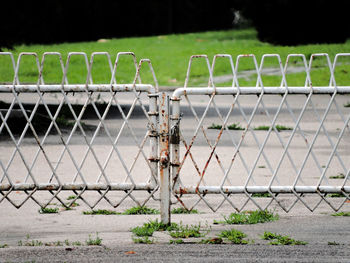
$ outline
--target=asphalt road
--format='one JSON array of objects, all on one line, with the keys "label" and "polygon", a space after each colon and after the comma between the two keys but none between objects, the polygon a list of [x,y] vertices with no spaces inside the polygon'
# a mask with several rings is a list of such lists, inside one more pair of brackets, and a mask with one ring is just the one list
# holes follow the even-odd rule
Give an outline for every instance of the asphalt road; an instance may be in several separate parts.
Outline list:
[{"label": "asphalt road", "polygon": [[54,248],[14,248],[1,250],[0,259],[1,262],[349,262],[350,258],[350,252],[349,245],[329,246],[325,245],[309,246],[288,246],[282,247],[278,246],[258,245],[204,245],[187,244],[183,245],[139,245],[119,246],[111,248],[107,247]]}]

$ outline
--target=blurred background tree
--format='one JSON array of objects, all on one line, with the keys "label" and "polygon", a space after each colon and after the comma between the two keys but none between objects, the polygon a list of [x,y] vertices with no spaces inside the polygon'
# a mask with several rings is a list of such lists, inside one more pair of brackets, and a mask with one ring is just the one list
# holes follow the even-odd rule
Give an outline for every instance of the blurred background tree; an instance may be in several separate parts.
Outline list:
[{"label": "blurred background tree", "polygon": [[1,2],[2,16],[0,27],[0,48],[11,48],[15,45],[36,43],[41,44],[86,41],[93,41],[103,38],[115,38],[137,36],[145,36],[228,29],[251,26],[256,28],[260,40],[275,44],[290,45],[313,43],[323,43],[344,42],[350,35],[347,18],[350,1],[332,0],[268,0],[264,1],[256,0],[219,0],[215,1],[203,0],[144,0],[122,1],[92,0],[46,0],[31,1],[5,0]]}]

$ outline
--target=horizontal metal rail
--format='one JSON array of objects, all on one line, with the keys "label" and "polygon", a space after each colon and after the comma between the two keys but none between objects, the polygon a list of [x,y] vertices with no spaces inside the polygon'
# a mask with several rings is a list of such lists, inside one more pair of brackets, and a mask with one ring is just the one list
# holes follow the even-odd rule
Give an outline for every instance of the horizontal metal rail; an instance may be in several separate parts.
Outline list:
[{"label": "horizontal metal rail", "polygon": [[21,93],[34,93],[38,92],[55,93],[63,91],[64,92],[99,92],[131,92],[135,90],[142,92],[146,92],[150,94],[156,93],[155,87],[149,84],[87,84],[66,84],[62,85],[58,84],[40,84],[36,85],[32,84],[24,85],[25,84],[7,85],[0,85],[0,92],[5,93],[9,93],[13,91]]},{"label": "horizontal metal rail", "polygon": [[43,191],[55,191],[60,190],[64,191],[65,190],[69,191],[78,190],[92,190],[97,191],[101,190],[120,191],[126,191],[130,190],[137,191],[151,191],[155,189],[154,185],[146,183],[135,184],[127,183],[111,183],[107,184],[97,183],[86,183],[82,184],[76,183],[71,183],[59,185],[60,184],[40,183],[36,184],[24,183],[19,184],[0,184],[0,191],[30,191],[34,190]]},{"label": "horizontal metal rail", "polygon": [[174,100],[180,99],[183,95],[235,95],[239,94],[244,95],[258,95],[262,92],[265,94],[275,94],[282,95],[286,93],[291,94],[310,94],[311,92],[314,94],[333,94],[336,90],[337,94],[350,94],[350,86],[339,86],[335,87],[329,86],[325,86],[321,87],[243,87],[239,88],[231,87],[215,87],[217,88],[209,87],[196,87],[178,88],[173,94],[171,99]]},{"label": "horizontal metal rail", "polygon": [[292,194],[296,192],[301,193],[325,193],[329,194],[334,193],[350,193],[350,186],[296,186],[270,186],[272,187],[264,186],[222,186],[224,187],[216,186],[201,186],[197,187],[191,187],[174,189],[176,194],[223,194],[221,193],[229,194],[262,193],[285,194]]}]

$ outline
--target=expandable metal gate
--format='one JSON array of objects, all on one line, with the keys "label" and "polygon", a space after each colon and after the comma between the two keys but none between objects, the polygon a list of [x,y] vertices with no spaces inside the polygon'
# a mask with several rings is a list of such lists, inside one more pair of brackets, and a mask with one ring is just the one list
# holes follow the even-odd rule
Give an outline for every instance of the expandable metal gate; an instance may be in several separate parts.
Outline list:
[{"label": "expandable metal gate", "polygon": [[[119,53],[113,67],[108,53],[101,52],[93,53],[89,64],[86,53],[69,53],[65,68],[60,54],[51,52],[43,55],[41,65],[36,53],[23,53],[19,55],[17,65],[11,53],[0,53],[2,55],[11,57],[15,74],[13,85],[0,85],[0,93],[12,93],[13,99],[6,113],[0,112],[1,121],[0,132],[7,131],[15,145],[14,153],[6,165],[0,160],[2,174],[0,178],[0,203],[6,199],[19,209],[28,199],[32,199],[42,207],[47,206],[55,198],[68,207],[79,197],[84,200],[82,194],[86,191],[97,191],[101,196],[94,205],[86,202],[92,209],[103,199],[107,200],[113,207],[117,207],[126,197],[130,197],[140,205],[145,205],[150,198],[158,200],[155,196],[159,186],[161,218],[162,223],[170,223],[170,205],[178,202],[190,211],[202,200],[211,210],[216,211],[226,202],[239,212],[250,201],[260,209],[266,209],[273,201],[287,212],[299,201],[311,211],[315,210],[323,200],[334,210],[339,210],[349,199],[350,188],[349,181],[349,152],[347,148],[344,154],[337,150],[343,142],[347,147],[346,136],[350,135],[349,121],[350,114],[344,116],[336,100],[337,94],[350,94],[350,86],[337,86],[334,72],[339,58],[349,56],[350,54],[337,54],[332,65],[327,54],[313,54],[308,65],[304,54],[289,54],[284,68],[279,55],[264,55],[259,66],[254,55],[238,55],[235,67],[231,55],[215,55],[211,66],[207,55],[191,56],[184,86],[175,90],[171,96],[164,92],[160,93],[153,69],[149,60],[141,60],[137,67],[134,54],[129,52]],[[135,162],[129,168],[123,163],[117,143],[121,133],[114,140],[105,125],[105,117],[112,102],[116,104],[123,118],[123,127],[128,125],[129,117],[136,104],[140,105],[148,124],[148,131],[140,144],[135,140],[138,149],[137,157],[142,154],[151,172],[147,183],[134,183],[132,172]],[[23,108],[19,94],[29,92],[38,94],[36,106],[43,102],[50,119],[50,129],[56,129],[64,146],[59,161],[68,153],[83,183],[67,183],[62,181],[56,172],[57,168],[45,153],[44,147],[49,131],[40,139],[32,124],[35,108],[30,114]],[[100,175],[96,183],[88,183],[81,171],[82,164],[74,163],[74,156],[69,147],[71,135],[66,141],[56,122],[59,110],[53,115],[45,102],[44,93],[58,92],[63,96],[60,105],[67,104],[74,116],[74,130],[79,128],[88,147],[87,152],[91,152],[99,165]],[[104,164],[100,163],[92,147],[102,125],[104,127],[111,145],[111,151],[119,156],[128,177],[129,183],[112,183],[106,170],[110,155]],[[31,130],[39,146],[31,166],[23,155],[20,147],[26,131],[17,141],[6,123],[15,104],[18,104],[27,122],[25,130]],[[80,122],[83,113],[76,115],[67,94],[74,92],[86,93],[87,99],[84,105],[91,104],[97,113],[99,121],[98,127],[89,141]],[[41,74],[45,57],[50,55],[58,56],[61,62],[64,81],[59,85],[45,85]],[[69,85],[66,78],[70,58],[75,55],[84,56],[88,71],[88,79],[86,84],[78,85]],[[36,60],[40,79],[36,85],[25,85],[20,83],[18,77],[19,66],[22,56],[34,56]],[[115,77],[118,60],[121,55],[131,55],[137,68],[133,84],[116,84]],[[91,77],[91,69],[96,55],[108,56],[112,77],[111,84],[93,84]],[[330,71],[330,82],[328,87],[313,87],[310,75],[312,63],[316,57],[325,57]],[[261,75],[265,59],[270,57],[277,59],[282,80],[281,85],[277,87],[264,87]],[[208,87],[188,87],[193,59],[205,59],[209,74]],[[213,74],[217,58],[228,59],[232,70],[233,83],[231,87],[215,87]],[[306,76],[305,87],[288,87],[286,79],[288,63],[292,58],[299,58],[305,70]],[[238,79],[238,67],[241,60],[247,57],[253,60],[257,76],[257,85],[253,87],[240,87]],[[15,154],[19,154],[27,170],[27,178],[31,178],[34,183],[14,183],[8,172]],[[35,163],[39,152],[43,154],[50,167],[51,175],[48,183],[39,182],[32,172],[32,167]],[[200,169],[193,152],[196,140],[201,133],[210,150],[202,170]],[[284,107],[293,120],[293,126],[285,142],[279,133],[276,122]],[[192,134],[186,140],[182,126],[182,108],[180,101],[186,102],[196,124]],[[307,151],[298,166],[289,151],[293,139],[298,133],[305,145]],[[251,124],[258,111],[262,111],[268,117],[270,124],[264,136],[257,135]],[[311,107],[318,124],[316,131],[310,138],[300,126],[304,115],[308,114],[308,107]],[[300,185],[305,167],[311,155],[318,173],[317,183]],[[209,132],[204,123],[210,110],[216,112],[221,124],[214,140],[210,139]],[[223,133],[229,137],[233,146],[226,167],[217,152]],[[327,171],[335,157],[344,175],[340,183],[336,185],[328,184]],[[335,137],[330,135],[324,122],[334,107],[342,125]],[[204,182],[208,167],[212,160],[216,161],[220,175],[220,184],[207,186]],[[110,92],[110,98],[106,112],[101,115],[91,97],[93,93]],[[262,157],[270,170],[269,183],[263,185],[253,183],[260,178],[254,173]],[[325,165],[321,165],[316,154],[315,143],[319,137],[328,142],[330,152],[327,156]],[[129,113],[124,115],[117,98],[118,93],[127,92],[134,94],[134,100]],[[238,157],[247,176],[242,185],[231,181],[229,178]],[[286,157],[289,161],[294,175],[291,184],[281,184],[278,177]],[[269,160],[267,143],[273,134],[280,144],[281,152],[278,160]],[[154,78],[155,85],[141,84],[139,74],[142,63],[148,63]],[[229,120],[234,112],[238,112],[246,124],[243,129],[235,134],[229,130]],[[256,155],[250,167],[244,156],[244,145],[250,143],[247,139],[248,133],[256,144]],[[184,168],[187,161],[193,164],[198,174],[193,184],[186,184]],[[208,102],[200,115],[191,103],[190,96],[208,96]],[[294,95],[304,95],[306,99],[300,111],[295,112],[286,99]],[[329,99],[323,114],[319,115],[312,98],[318,95],[328,95]],[[273,115],[266,106],[263,98],[271,95],[277,95],[281,98]],[[256,96],[257,100],[250,115],[239,102],[244,96]],[[63,190],[75,191],[77,198],[68,205],[57,196]],[[233,99],[224,115],[216,100],[217,96],[229,96]],[[44,190],[52,193],[52,198],[43,204],[33,197],[34,192]],[[12,191],[24,191],[28,197],[20,204],[14,203],[9,196]],[[124,191],[125,195],[116,203],[107,198],[107,193],[112,191]],[[268,194],[271,200],[263,206],[255,201],[254,194]],[[288,207],[277,197],[281,194],[288,194],[294,196],[294,201]],[[321,197],[312,208],[303,197],[306,193]],[[343,194],[343,200],[336,206],[327,198],[327,194]],[[198,201],[188,207],[182,196],[192,194],[198,196]],[[150,194],[140,202],[133,197],[133,191],[146,191]],[[148,93],[150,110],[146,110],[139,97],[142,92]],[[215,206],[205,198],[211,194],[222,196],[222,200]],[[239,208],[230,198],[235,195],[242,195],[245,200]],[[150,143],[150,153],[146,154],[143,148],[148,138]],[[105,183],[100,182],[101,178],[105,178]],[[56,183],[51,182],[56,178]]]}]

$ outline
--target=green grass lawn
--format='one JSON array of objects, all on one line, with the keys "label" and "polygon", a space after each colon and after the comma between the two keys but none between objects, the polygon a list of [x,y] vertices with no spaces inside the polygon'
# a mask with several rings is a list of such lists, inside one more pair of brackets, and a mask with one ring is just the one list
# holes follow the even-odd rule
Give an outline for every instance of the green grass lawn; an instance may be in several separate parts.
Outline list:
[{"label": "green grass lawn", "polygon": [[[275,46],[258,41],[255,29],[247,29],[243,30],[234,30],[172,35],[134,38],[112,39],[102,43],[96,41],[92,42],[70,43],[47,45],[16,46],[12,51],[16,58],[20,52],[37,52],[41,61],[42,52],[56,51],[61,53],[65,62],[68,52],[78,51],[86,52],[89,57],[92,52],[103,51],[109,52],[112,57],[113,64],[117,53],[123,51],[133,51],[136,55],[138,60],[142,58],[147,58],[151,59],[159,84],[167,86],[180,86],[184,84],[187,67],[190,56],[194,54],[207,54],[211,62],[214,55],[220,53],[232,54],[233,58],[240,54],[255,54],[259,63],[263,54],[270,53],[279,53],[284,63],[289,53],[303,53],[308,58],[314,53],[328,53],[332,61],[336,53],[350,52],[350,40],[343,44],[333,44],[290,46]],[[76,56],[72,58],[68,73],[69,83],[85,83],[87,72],[83,57]],[[93,83],[109,83],[111,76],[106,56],[97,56],[92,69]],[[46,57],[43,75],[46,83],[61,83],[62,73],[56,56]],[[34,57],[26,56],[22,61],[19,73],[20,82],[35,83],[38,77]],[[329,79],[329,73],[325,66],[326,62],[325,58],[317,58],[314,62],[311,76],[314,85],[328,85]],[[131,83],[135,73],[130,57],[123,57],[118,68],[117,80],[121,83]],[[203,60],[198,60],[193,63],[190,85],[206,85],[208,74]],[[336,72],[337,85],[350,85],[350,58],[342,58]],[[12,82],[13,74],[8,57],[0,56],[0,82]],[[294,73],[287,76],[288,86],[304,85],[305,79],[305,73]],[[225,75],[230,74],[230,67],[227,59],[219,59],[215,71],[215,75]],[[263,76],[264,86],[280,85],[281,76],[275,75],[273,76]],[[251,58],[243,58],[240,64],[239,71],[255,68]],[[256,84],[256,75],[239,78],[241,86]],[[152,83],[150,71],[145,67],[142,71],[143,83]],[[264,63],[264,67],[278,67],[277,60],[269,57]],[[290,62],[291,67],[302,67],[301,59],[296,59]],[[217,86],[230,85],[229,81]]]}]

